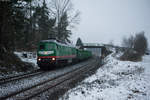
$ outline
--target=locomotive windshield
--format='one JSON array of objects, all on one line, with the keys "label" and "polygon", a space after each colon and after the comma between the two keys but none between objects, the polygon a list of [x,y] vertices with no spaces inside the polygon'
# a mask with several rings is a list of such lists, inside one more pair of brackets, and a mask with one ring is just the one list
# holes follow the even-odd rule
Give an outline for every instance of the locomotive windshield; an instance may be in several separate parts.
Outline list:
[{"label": "locomotive windshield", "polygon": [[52,50],[56,48],[56,45],[53,43],[43,43],[39,45],[39,50]]},{"label": "locomotive windshield", "polygon": [[45,45],[43,44],[42,43],[39,47],[40,50],[44,50],[45,49]]},{"label": "locomotive windshield", "polygon": [[47,47],[48,50],[55,49],[55,44],[51,43],[49,43],[48,42]]}]

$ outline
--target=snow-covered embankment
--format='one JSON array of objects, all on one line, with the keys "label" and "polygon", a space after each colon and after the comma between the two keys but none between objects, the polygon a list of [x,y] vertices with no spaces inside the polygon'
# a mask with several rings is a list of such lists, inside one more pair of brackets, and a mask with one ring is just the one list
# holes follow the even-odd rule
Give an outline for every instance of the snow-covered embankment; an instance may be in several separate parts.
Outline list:
[{"label": "snow-covered embankment", "polygon": [[37,65],[37,56],[35,52],[14,52],[14,54],[16,54],[23,62],[27,62],[32,64],[34,68],[35,67],[36,69]]},{"label": "snow-covered embankment", "polygon": [[99,68],[95,74],[90,77],[86,79],[80,84],[76,87],[68,91],[64,96],[59,99],[61,100],[150,100],[150,56],[147,55],[143,57],[143,61],[139,62],[121,61],[112,56],[114,54],[110,54],[105,60],[106,64]]}]

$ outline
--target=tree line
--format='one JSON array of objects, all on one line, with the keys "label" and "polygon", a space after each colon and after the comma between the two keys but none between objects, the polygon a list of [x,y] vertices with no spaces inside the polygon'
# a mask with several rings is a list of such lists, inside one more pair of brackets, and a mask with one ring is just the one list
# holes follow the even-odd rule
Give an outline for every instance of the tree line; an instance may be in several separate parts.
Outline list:
[{"label": "tree line", "polygon": [[75,11],[73,8],[72,3],[70,0],[51,0],[48,4],[46,0],[41,0],[39,3],[38,0],[2,0],[4,1],[0,1],[0,20],[1,18],[0,25],[0,52],[4,52],[11,51],[18,49],[31,49],[36,48],[37,43],[41,40],[51,38],[56,38],[61,41],[65,43],[70,42],[69,36],[70,37],[72,33],[70,29],[74,27],[75,23],[76,25],[79,21],[79,15],[80,15],[79,11]]}]

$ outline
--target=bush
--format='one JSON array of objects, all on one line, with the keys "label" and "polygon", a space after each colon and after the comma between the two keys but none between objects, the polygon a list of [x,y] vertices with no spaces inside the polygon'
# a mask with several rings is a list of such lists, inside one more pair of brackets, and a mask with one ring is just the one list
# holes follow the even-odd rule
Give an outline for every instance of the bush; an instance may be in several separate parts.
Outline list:
[{"label": "bush", "polygon": [[134,50],[133,49],[129,49],[127,50],[126,50],[122,56],[121,55],[120,60],[127,61],[136,61],[134,62],[138,61],[141,61],[142,59],[142,55],[141,55]]},{"label": "bush", "polygon": [[122,45],[125,47],[127,47],[127,51],[125,51],[121,58],[119,59],[124,60],[136,61],[141,60],[142,54],[143,56],[146,52],[148,46],[147,39],[144,34],[144,32],[140,32],[138,33],[134,36],[130,36],[129,38],[123,38]]}]

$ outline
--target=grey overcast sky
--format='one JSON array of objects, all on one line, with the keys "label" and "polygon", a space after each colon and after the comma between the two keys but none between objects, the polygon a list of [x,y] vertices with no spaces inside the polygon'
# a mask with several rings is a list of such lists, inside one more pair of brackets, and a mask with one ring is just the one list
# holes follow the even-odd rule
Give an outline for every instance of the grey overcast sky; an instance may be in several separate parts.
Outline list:
[{"label": "grey overcast sky", "polygon": [[80,24],[74,29],[73,30],[73,34],[71,40],[72,38],[74,42],[74,44],[79,36],[81,38],[83,42],[90,43],[108,43],[112,40],[115,45],[120,45],[121,43],[122,38],[125,36],[127,37],[131,35],[135,35],[136,32],[145,31],[145,35],[148,39],[150,45],[150,0],[73,0],[74,8],[75,9],[80,11],[81,12],[80,19],[81,17]]}]

